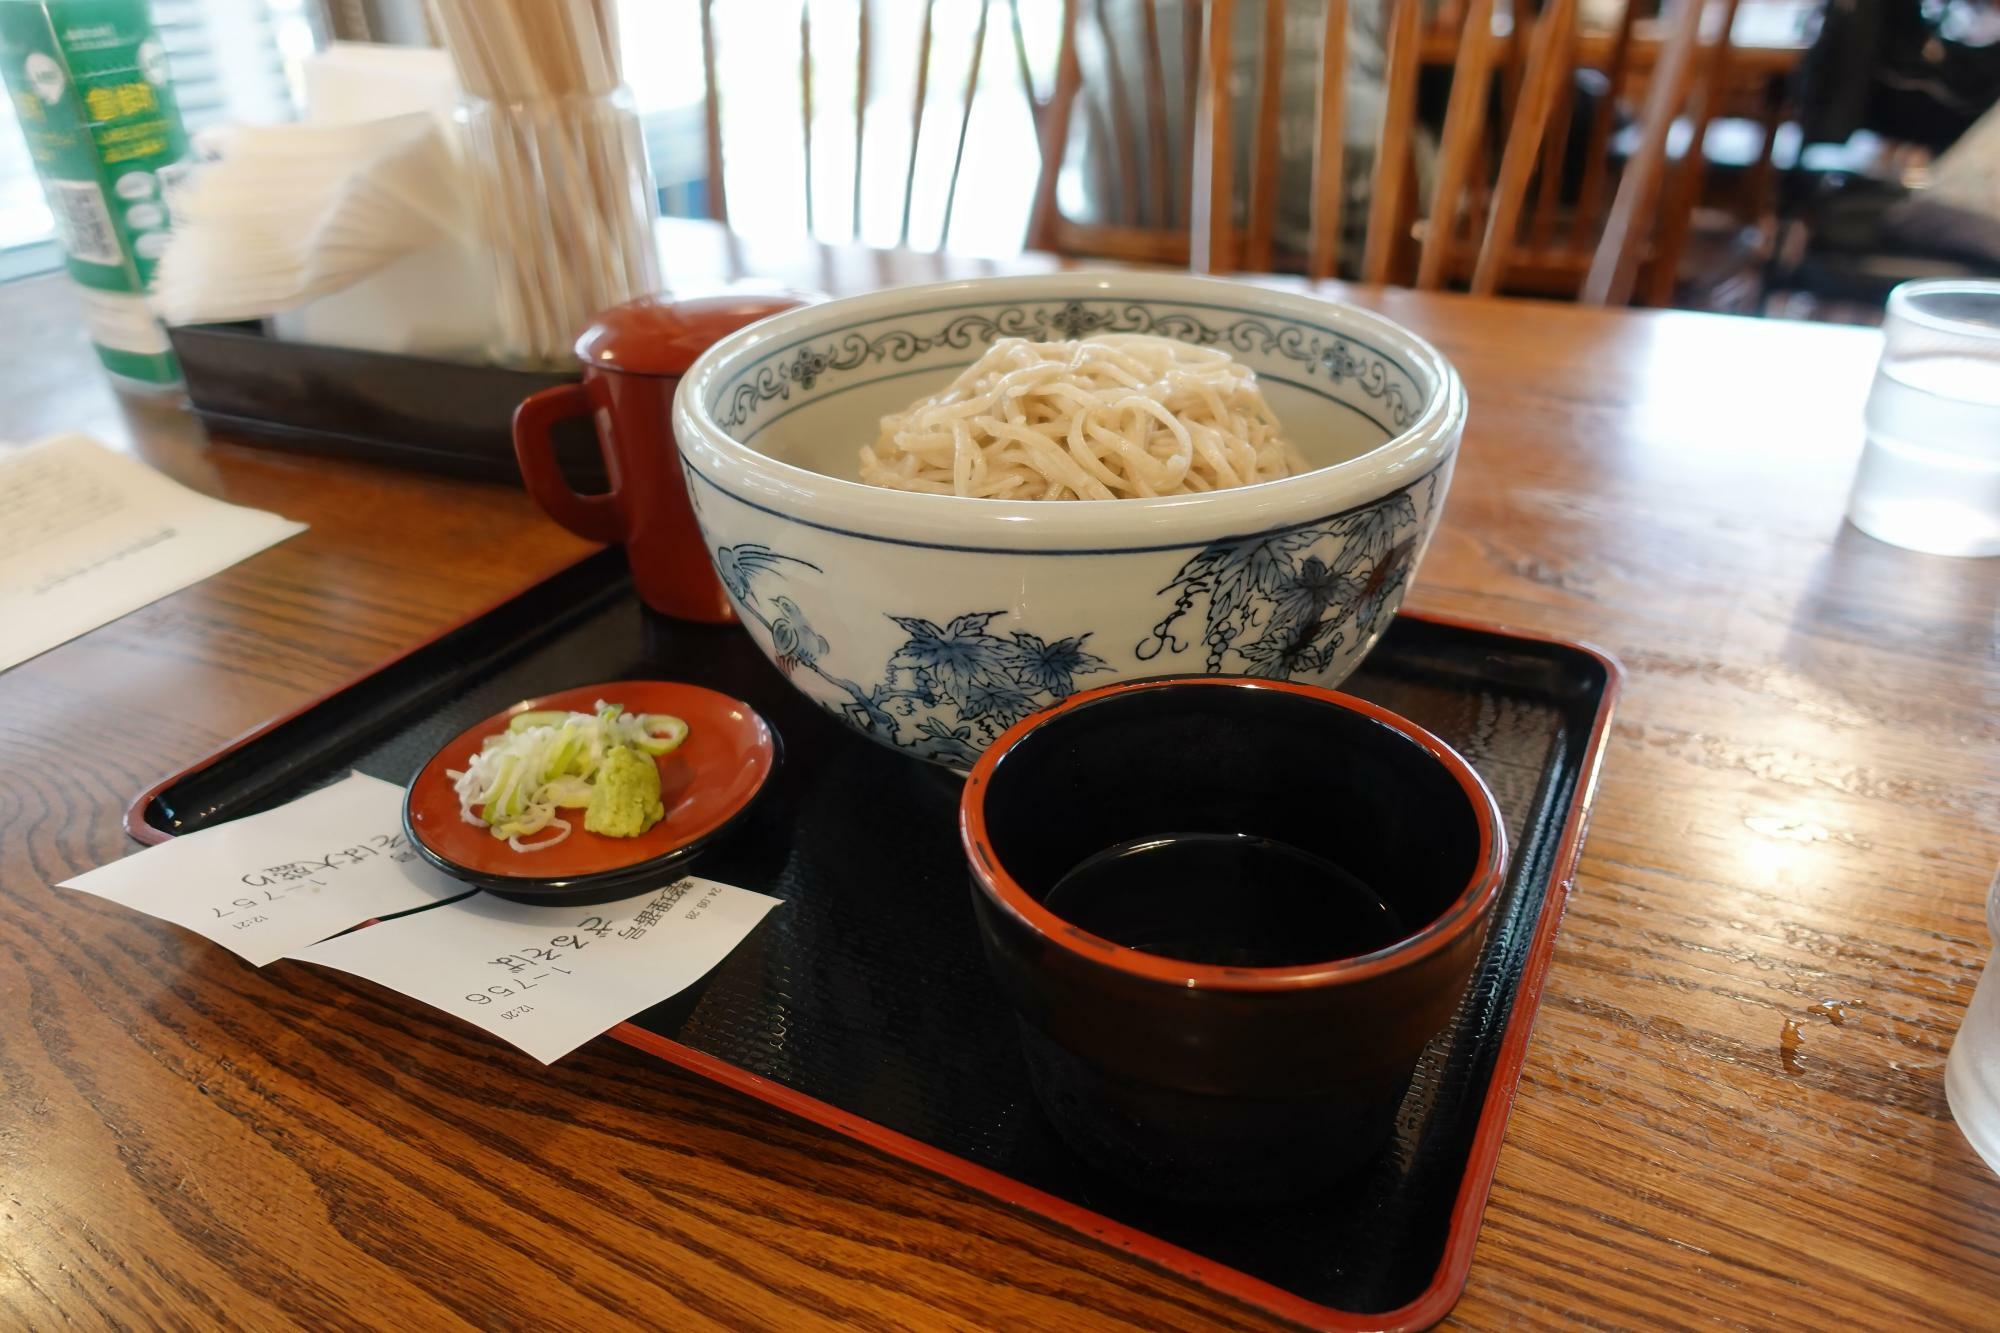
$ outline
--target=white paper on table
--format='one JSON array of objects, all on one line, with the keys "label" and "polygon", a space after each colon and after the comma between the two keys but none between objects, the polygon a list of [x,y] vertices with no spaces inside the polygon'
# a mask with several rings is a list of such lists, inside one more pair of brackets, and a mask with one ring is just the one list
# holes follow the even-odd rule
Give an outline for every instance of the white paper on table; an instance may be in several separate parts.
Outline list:
[{"label": "white paper on table", "polygon": [[199,933],[259,966],[371,919],[435,904],[471,890],[420,861],[402,831],[402,787],[358,773],[279,808],[176,838],[61,883],[60,887],[87,892]]},{"label": "white paper on table", "polygon": [[306,528],[277,515],[215,500],[183,487],[131,457],[114,452],[86,436],[73,433],[20,449],[0,450],[0,671],[211,575]]},{"label": "white paper on table", "polygon": [[293,951],[287,956],[352,973],[441,1009],[510,1042],[547,1065],[623,1020],[692,986],[730,953],[780,900],[708,880],[686,877],[655,891],[610,904],[565,908],[525,905],[481,894]]}]

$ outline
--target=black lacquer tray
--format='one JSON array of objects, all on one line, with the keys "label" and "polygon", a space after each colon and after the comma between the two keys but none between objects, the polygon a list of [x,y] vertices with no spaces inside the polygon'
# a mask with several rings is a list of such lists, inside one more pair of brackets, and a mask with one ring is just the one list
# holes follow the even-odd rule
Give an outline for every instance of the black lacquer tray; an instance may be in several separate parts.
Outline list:
[{"label": "black lacquer tray", "polygon": [[358,770],[401,783],[461,728],[519,699],[594,681],[648,677],[690,680],[746,699],[782,733],[789,761],[743,824],[694,863],[695,872],[788,901],[703,982],[612,1032],[643,1049],[1280,1315],[1323,1328],[1419,1328],[1441,1319],[1461,1290],[1579,845],[1618,672],[1605,656],[1580,646],[1418,615],[1402,615],[1345,688],[1407,715],[1459,749],[1492,787],[1505,816],[1513,858],[1481,962],[1452,1028],[1425,1053],[1390,1144],[1372,1165],[1320,1201],[1280,1209],[1218,1212],[1148,1202],[1095,1175],[1054,1138],[1031,1100],[1010,1014],[985,970],[955,830],[956,778],[854,735],[796,693],[738,629],[667,622],[636,602],[618,552],[599,553],[158,786],[134,803],[127,827],[148,842],[263,809]]}]

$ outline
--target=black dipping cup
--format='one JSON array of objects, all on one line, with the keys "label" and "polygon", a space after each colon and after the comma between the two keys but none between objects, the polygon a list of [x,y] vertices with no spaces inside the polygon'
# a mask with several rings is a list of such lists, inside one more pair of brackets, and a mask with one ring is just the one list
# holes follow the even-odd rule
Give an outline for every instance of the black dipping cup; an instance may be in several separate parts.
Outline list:
[{"label": "black dipping cup", "polygon": [[[1295,1199],[1326,1188],[1380,1150],[1422,1050],[1449,1022],[1477,960],[1506,862],[1504,833],[1492,794],[1460,756],[1428,732],[1374,704],[1319,687],[1241,678],[1191,677],[1123,683],[1077,695],[1003,733],[972,770],[961,800],[961,835],[972,872],[976,913],[994,974],[1017,1011],[1024,1052],[1039,1102],[1061,1136],[1087,1161],[1140,1191],[1191,1203],[1254,1205]],[[1042,905],[1073,870],[1123,844],[1181,835],[1249,835],[1338,867],[1343,884],[1365,886],[1408,932],[1388,943],[1357,937],[1372,952],[1259,966],[1171,958],[1094,934]],[[1197,957],[1237,958],[1286,932],[1259,928],[1260,884],[1195,868],[1201,884],[1162,883],[1160,898],[1203,903],[1191,936],[1183,927],[1172,948]]]}]

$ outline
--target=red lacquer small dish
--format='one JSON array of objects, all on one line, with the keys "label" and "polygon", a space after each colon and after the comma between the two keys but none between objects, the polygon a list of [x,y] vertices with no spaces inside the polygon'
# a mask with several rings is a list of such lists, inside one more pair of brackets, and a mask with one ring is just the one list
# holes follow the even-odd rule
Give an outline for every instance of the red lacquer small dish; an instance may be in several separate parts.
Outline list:
[{"label": "red lacquer small dish", "polygon": [[[609,901],[653,888],[741,817],[766,785],[780,760],[777,738],[767,723],[745,703],[700,686],[664,681],[624,681],[580,687],[521,702],[467,729],[433,756],[410,783],[405,799],[405,831],[421,857],[447,874],[518,902],[576,904]],[[630,713],[670,714],[688,723],[688,737],[678,748],[658,759],[665,816],[640,837],[612,837],[585,831],[581,810],[565,812],[573,832],[554,847],[522,852],[463,818],[450,770],[463,770],[487,736],[504,732],[513,716],[530,711],[592,711],[599,700],[622,705]]]}]

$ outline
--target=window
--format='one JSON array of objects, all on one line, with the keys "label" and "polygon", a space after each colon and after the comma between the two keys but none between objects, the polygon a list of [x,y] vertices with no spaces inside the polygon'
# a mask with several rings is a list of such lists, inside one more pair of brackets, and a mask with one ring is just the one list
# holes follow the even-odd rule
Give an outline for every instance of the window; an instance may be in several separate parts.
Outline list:
[{"label": "window", "polygon": [[[977,98],[967,130],[964,176],[951,223],[949,247],[964,253],[1002,255],[1019,252],[1039,157],[1002,0],[936,0],[932,68],[910,211],[910,243],[924,247],[938,245],[970,47],[982,4],[991,4]],[[793,234],[803,219],[804,169],[799,100],[797,8],[785,4],[786,23],[773,28],[768,5],[716,4],[731,226],[749,234]],[[152,14],[171,63],[176,95],[190,135],[229,121],[270,122],[293,118],[302,102],[301,62],[315,48],[305,0],[151,0]],[[664,212],[706,217],[708,176],[699,6],[694,0],[617,0],[625,70]],[[859,239],[878,246],[898,243],[921,5],[872,0],[873,41]],[[815,227],[822,240],[847,241],[852,213],[852,114],[857,0],[814,0],[815,128],[813,191]],[[49,213],[12,113],[0,111],[0,279],[59,266]],[[1023,0],[1034,59],[1045,85],[1054,62],[1055,0]]]},{"label": "window", "polygon": [[[938,247],[963,104],[963,91],[982,6],[989,12],[973,110],[966,131],[963,172],[947,238],[952,251],[998,257],[1020,252],[1040,160],[1031,115],[1021,86],[1005,0],[929,0],[934,26],[923,130],[911,187],[909,244]],[[860,3],[869,3],[870,67],[858,240],[891,247],[900,241],[916,60],[925,5],[897,0],[811,0],[814,89],[812,188],[814,230],[819,239],[836,242],[853,239],[853,115]],[[798,3],[716,4],[713,8],[730,226],[747,235],[795,236],[805,217]],[[698,3],[618,0],[624,73],[637,106],[664,212],[706,217],[705,93]],[[1029,47],[1045,88],[1052,79],[1060,7],[1051,0],[1022,0]]]}]

